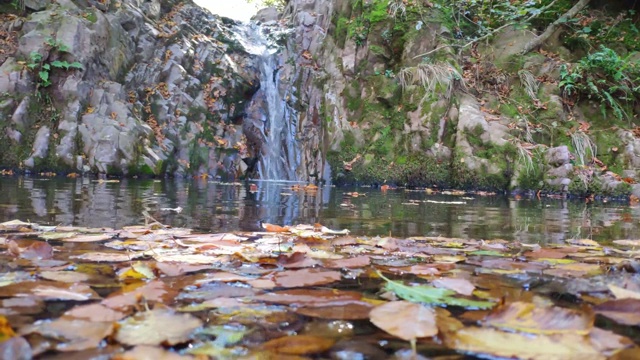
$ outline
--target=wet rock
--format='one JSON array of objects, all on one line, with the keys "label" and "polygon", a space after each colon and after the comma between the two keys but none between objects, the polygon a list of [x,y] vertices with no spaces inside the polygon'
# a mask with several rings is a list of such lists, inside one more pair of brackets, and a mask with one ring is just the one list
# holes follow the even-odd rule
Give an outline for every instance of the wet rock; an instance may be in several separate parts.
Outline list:
[{"label": "wet rock", "polygon": [[275,7],[268,7],[260,10],[257,13],[252,19],[261,22],[265,23],[263,22],[277,21],[279,17],[279,13]]},{"label": "wet rock", "polygon": [[46,157],[48,152],[50,135],[50,128],[46,126],[42,126],[36,133],[31,155],[28,159],[24,161],[24,165],[28,168],[34,168],[36,159],[42,159]]},{"label": "wet rock", "polygon": [[24,0],[24,6],[29,9],[36,11],[40,11],[45,9],[50,2],[51,1],[45,0]]},{"label": "wet rock", "polygon": [[568,147],[563,145],[558,147],[549,148],[546,153],[546,160],[549,165],[556,167],[569,163],[571,156]]}]

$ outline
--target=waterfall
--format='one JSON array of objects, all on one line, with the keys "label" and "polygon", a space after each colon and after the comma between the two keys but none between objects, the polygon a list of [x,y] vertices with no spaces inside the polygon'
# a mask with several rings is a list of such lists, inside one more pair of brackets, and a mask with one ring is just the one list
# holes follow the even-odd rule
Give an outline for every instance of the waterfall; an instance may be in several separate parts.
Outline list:
[{"label": "waterfall", "polygon": [[261,179],[268,180],[299,180],[299,174],[297,170],[300,166],[301,160],[301,150],[296,138],[298,113],[288,104],[288,100],[295,100],[292,89],[285,81],[281,82],[280,70],[283,66],[278,52],[279,48],[273,39],[276,31],[270,28],[270,36],[266,35],[263,27],[255,23],[239,25],[236,37],[249,53],[258,57],[257,61],[261,75],[260,88],[251,101],[251,106],[256,106],[261,110],[251,116],[261,116],[260,122],[255,119],[244,119],[251,122],[262,131],[263,141],[258,166],[258,172]]}]

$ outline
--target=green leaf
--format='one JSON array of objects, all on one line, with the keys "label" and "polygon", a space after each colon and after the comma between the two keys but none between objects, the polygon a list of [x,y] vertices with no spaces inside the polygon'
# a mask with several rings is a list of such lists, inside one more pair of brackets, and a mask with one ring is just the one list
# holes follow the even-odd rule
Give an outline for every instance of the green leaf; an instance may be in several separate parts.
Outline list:
[{"label": "green leaf", "polygon": [[434,305],[441,305],[458,306],[470,309],[488,309],[493,307],[495,303],[487,301],[478,301],[453,296],[457,294],[451,290],[443,288],[439,288],[426,285],[416,286],[407,286],[400,282],[393,281],[385,277],[378,272],[380,277],[387,281],[386,290],[393,292],[400,298],[413,302],[417,302]]},{"label": "green leaf", "polygon": [[70,64],[69,63],[69,68],[84,69],[82,64],[78,62],[74,62]]},{"label": "green leaf", "polygon": [[58,60],[51,62],[51,65],[58,68],[63,68],[68,69],[70,65],[68,62],[65,61],[61,61]]},{"label": "green leaf", "polygon": [[49,80],[49,72],[47,71],[40,71],[39,74],[40,79],[45,83],[47,83]]},{"label": "green leaf", "polygon": [[469,255],[486,256],[493,256],[504,257],[505,255],[506,254],[493,250],[477,250],[479,251],[474,251],[469,253]]}]

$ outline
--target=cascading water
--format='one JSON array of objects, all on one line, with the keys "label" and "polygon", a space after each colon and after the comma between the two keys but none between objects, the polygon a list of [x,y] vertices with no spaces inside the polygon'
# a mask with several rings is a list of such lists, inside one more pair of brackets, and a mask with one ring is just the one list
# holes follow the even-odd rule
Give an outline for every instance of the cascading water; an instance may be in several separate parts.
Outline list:
[{"label": "cascading water", "polygon": [[299,180],[298,170],[301,160],[301,152],[296,136],[297,130],[297,113],[286,101],[293,98],[292,89],[286,84],[281,84],[279,71],[281,66],[278,54],[278,46],[264,34],[264,28],[256,23],[238,25],[236,38],[250,54],[258,56],[261,75],[260,89],[252,100],[252,106],[258,106],[261,111],[254,112],[252,116],[261,116],[260,122],[250,118],[244,121],[252,121],[261,130],[264,141],[261,150],[258,168],[260,178],[266,180]]}]

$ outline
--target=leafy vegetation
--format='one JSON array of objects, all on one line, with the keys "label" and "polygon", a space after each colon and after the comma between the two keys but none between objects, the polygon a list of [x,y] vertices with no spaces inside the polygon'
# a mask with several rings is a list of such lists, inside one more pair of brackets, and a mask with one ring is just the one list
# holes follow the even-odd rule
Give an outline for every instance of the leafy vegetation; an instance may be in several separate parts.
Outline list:
[{"label": "leafy vegetation", "polygon": [[603,116],[605,116],[606,109],[610,109],[618,119],[629,119],[630,116],[625,109],[628,105],[632,105],[640,99],[640,64],[629,57],[624,58],[620,56],[613,50],[602,45],[599,50],[584,57],[572,68],[564,64],[560,71],[560,80],[559,84],[565,97],[576,100],[582,97],[597,100],[601,105]]},{"label": "leafy vegetation", "polygon": [[67,53],[69,52],[69,47],[53,38],[49,38],[45,41],[46,47],[44,50],[46,52],[47,56],[35,51],[30,54],[30,58],[27,67],[35,72],[38,76],[39,82],[39,86],[45,88],[51,85],[51,72],[55,69],[62,69],[66,70],[73,69],[83,69],[82,63],[76,62],[72,62],[70,63],[64,60],[50,60],[56,55]]}]

